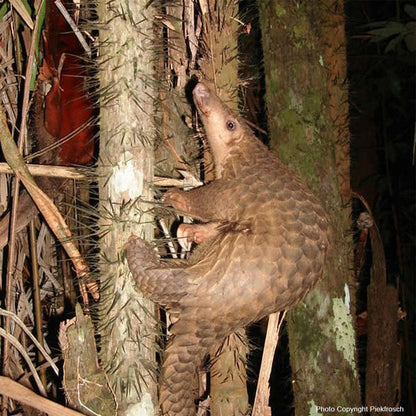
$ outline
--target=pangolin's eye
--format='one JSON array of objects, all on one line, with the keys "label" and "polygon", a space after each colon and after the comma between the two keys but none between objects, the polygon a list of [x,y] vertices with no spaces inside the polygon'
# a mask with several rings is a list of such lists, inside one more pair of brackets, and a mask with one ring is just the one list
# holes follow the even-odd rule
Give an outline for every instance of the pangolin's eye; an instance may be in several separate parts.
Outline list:
[{"label": "pangolin's eye", "polygon": [[234,130],[235,130],[236,126],[236,122],[232,120],[228,120],[226,123],[227,129],[231,131]]}]

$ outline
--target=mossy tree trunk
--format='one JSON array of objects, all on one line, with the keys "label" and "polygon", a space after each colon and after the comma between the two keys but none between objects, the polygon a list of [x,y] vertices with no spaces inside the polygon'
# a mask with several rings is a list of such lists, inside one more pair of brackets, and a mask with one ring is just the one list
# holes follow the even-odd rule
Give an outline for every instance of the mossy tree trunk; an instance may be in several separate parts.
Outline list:
[{"label": "mossy tree trunk", "polygon": [[278,149],[281,158],[306,180],[325,206],[334,226],[334,241],[329,255],[327,270],[322,281],[288,316],[289,343],[296,411],[296,415],[320,414],[326,412],[321,408],[343,406],[352,407],[360,405],[360,390],[355,358],[355,337],[352,320],[354,313],[351,289],[352,279],[352,241],[350,231],[350,210],[347,204],[350,198],[349,163],[348,106],[346,84],[346,61],[343,6],[343,1],[327,0],[319,2],[294,2],[290,0],[259,1],[265,69],[266,92],[271,146]]},{"label": "mossy tree trunk", "polygon": [[147,0],[140,0],[132,2],[117,0],[99,3],[100,35],[100,55],[99,70],[100,92],[100,149],[98,170],[100,195],[99,210],[100,214],[99,231],[101,235],[99,244],[101,260],[98,265],[101,281],[101,298],[99,309],[100,358],[108,376],[119,406],[119,414],[139,414],[144,416],[157,415],[155,360],[155,329],[154,306],[150,301],[144,299],[136,289],[124,259],[123,246],[132,233],[147,239],[153,239],[152,194],[151,185],[154,165],[153,146],[155,133],[154,112],[154,98],[157,94],[154,74],[155,70],[154,42],[154,18],[156,11]]}]

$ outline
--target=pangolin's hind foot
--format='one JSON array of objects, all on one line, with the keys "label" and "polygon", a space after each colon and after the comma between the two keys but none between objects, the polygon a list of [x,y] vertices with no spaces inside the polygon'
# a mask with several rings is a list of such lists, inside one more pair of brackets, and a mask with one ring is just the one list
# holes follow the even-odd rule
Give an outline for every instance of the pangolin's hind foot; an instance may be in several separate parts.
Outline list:
[{"label": "pangolin's hind foot", "polygon": [[134,235],[132,235],[124,246],[129,263],[133,260],[132,264],[137,272],[141,269],[145,270],[151,268],[160,267],[160,259],[156,249],[154,245],[147,241]]},{"label": "pangolin's hind foot", "polygon": [[152,300],[170,308],[176,307],[176,302],[185,295],[188,288],[188,274],[183,267],[173,267],[167,262],[162,262],[154,246],[150,243],[136,236],[131,236],[124,247],[129,268],[141,292]]}]

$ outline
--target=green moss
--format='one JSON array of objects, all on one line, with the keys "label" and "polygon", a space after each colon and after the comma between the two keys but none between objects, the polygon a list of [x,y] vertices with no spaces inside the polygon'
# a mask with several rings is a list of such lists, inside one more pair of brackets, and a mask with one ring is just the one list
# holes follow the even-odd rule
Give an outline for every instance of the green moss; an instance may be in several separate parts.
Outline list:
[{"label": "green moss", "polygon": [[284,7],[280,4],[276,4],[275,7],[275,13],[276,17],[280,17],[286,14],[286,11]]},{"label": "green moss", "polygon": [[292,124],[288,135],[290,139],[279,147],[279,153],[282,159],[293,169],[300,173],[301,171],[303,177],[307,180],[309,185],[313,188],[320,184],[320,179],[316,174],[316,169],[320,161],[319,150],[313,149],[310,145],[315,146],[315,130],[313,129],[313,125],[304,121],[299,118],[296,118],[292,115],[286,117],[286,123],[290,119],[292,119]]},{"label": "green moss", "polygon": [[323,99],[321,91],[313,89],[309,89],[305,95],[304,98],[304,112],[307,114],[315,114],[320,115],[322,111],[323,105],[324,100]]},{"label": "green moss", "polygon": [[292,337],[295,335],[296,339],[292,338],[291,343],[293,340],[296,346],[297,345],[300,350],[306,352],[312,356],[317,356],[327,341],[326,337],[322,337],[321,331],[316,329],[315,325],[311,324],[311,313],[309,307],[306,307],[306,303],[302,302],[291,313],[292,326],[297,328],[296,332],[292,332]]},{"label": "green moss", "polygon": [[332,152],[332,142],[323,136],[329,134],[330,129],[326,128],[324,115],[325,111],[324,100],[320,92],[312,88],[307,91],[300,94],[292,89],[287,90],[285,95],[282,99],[283,103],[281,111],[275,113],[272,124],[272,128],[282,131],[286,140],[279,142],[279,152],[281,159],[305,178],[313,189],[318,189],[321,182],[321,176],[318,168],[321,164],[324,157],[330,159],[328,155]]},{"label": "green moss", "polygon": [[296,49],[301,50],[314,50],[315,46],[311,39],[310,32],[311,34],[311,28],[307,10],[303,10],[296,13],[297,18],[296,22],[292,27],[291,31],[290,36]]},{"label": "green moss", "polygon": [[302,121],[297,112],[289,108],[285,108],[280,114],[276,116],[278,121],[278,125],[284,126],[284,127],[288,134],[287,135],[292,141],[292,137],[299,137],[303,135]]},{"label": "green moss", "polygon": [[299,23],[293,26],[293,30],[292,35],[293,33],[293,38],[299,40],[304,38],[307,30],[304,23],[300,22]]},{"label": "green moss", "polygon": [[[277,68],[272,68],[270,74],[266,76],[266,81],[267,85],[266,94],[267,99],[269,102],[269,99],[275,97],[281,90],[281,88],[279,84],[279,75],[278,77],[279,72]],[[270,102],[273,103],[273,101]]]}]

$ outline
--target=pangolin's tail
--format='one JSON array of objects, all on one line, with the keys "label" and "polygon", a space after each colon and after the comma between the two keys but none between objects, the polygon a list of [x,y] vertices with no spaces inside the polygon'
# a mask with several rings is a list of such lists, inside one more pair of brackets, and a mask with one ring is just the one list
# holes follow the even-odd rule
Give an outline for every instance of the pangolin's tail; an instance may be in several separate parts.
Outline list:
[{"label": "pangolin's tail", "polygon": [[201,367],[207,354],[212,350],[216,343],[216,339],[212,338],[198,338],[195,334],[192,322],[179,322],[173,326],[177,325],[183,329],[187,328],[188,334],[185,333],[177,334],[179,328],[172,328],[175,333],[166,349],[165,354],[164,362],[162,366],[160,400],[163,416],[196,416],[196,410],[195,398],[198,397],[198,393],[197,372]]}]

